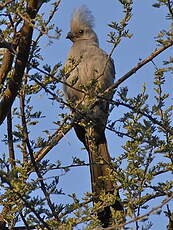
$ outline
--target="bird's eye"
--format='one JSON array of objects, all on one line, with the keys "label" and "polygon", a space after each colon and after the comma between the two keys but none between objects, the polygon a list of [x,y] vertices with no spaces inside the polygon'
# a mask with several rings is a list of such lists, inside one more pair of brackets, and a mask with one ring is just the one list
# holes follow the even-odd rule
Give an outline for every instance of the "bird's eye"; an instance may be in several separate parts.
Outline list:
[{"label": "bird's eye", "polygon": [[81,30],[79,32],[80,34],[84,34],[82,33],[85,31]]}]

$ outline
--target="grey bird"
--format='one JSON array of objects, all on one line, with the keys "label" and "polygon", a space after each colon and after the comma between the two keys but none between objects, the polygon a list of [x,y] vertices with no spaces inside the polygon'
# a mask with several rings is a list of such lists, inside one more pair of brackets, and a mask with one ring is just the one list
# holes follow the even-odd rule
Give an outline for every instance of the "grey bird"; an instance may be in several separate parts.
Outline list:
[{"label": "grey bird", "polygon": [[[73,112],[81,118],[80,122],[76,122],[74,126],[75,131],[80,141],[82,141],[89,154],[92,191],[95,194],[94,203],[99,202],[99,194],[103,191],[106,193],[114,193],[114,184],[111,178],[111,158],[109,154],[105,134],[105,129],[109,113],[109,101],[113,96],[112,92],[103,96],[107,99],[105,100],[97,99],[97,103],[94,103],[99,93],[103,93],[114,81],[115,73],[114,63],[110,56],[108,55],[100,48],[97,36],[93,29],[94,23],[94,18],[90,11],[86,6],[83,6],[78,9],[74,10],[71,21],[71,26],[70,31],[67,36],[73,43],[64,66],[65,76],[64,92],[67,100],[70,100],[74,107]],[[102,212],[98,213],[98,216],[101,221],[103,227],[108,227],[111,214],[110,208],[108,205]],[[121,203],[117,199],[112,206],[115,210],[123,210]],[[92,109],[92,104],[95,104]]]}]

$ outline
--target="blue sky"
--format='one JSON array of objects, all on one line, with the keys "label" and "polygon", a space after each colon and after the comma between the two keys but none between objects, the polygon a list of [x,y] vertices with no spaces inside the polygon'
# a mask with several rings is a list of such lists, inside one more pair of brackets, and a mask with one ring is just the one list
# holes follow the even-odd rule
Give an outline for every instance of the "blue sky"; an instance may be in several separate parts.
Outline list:
[{"label": "blue sky", "polygon": [[[133,35],[132,39],[124,39],[115,51],[112,56],[115,62],[116,70],[116,80],[128,71],[138,63],[140,59],[143,59],[149,55],[157,47],[154,38],[161,29],[168,29],[168,21],[165,20],[166,13],[166,9],[157,9],[152,7],[152,3],[156,1],[134,0],[133,16],[128,28]],[[95,0],[72,0],[62,0],[62,2],[53,23],[62,29],[62,35],[60,39],[56,41],[51,46],[47,46],[47,41],[45,38],[41,40],[42,54],[45,59],[45,62],[53,66],[55,64],[60,62],[64,63],[68,52],[72,44],[70,41],[65,39],[66,35],[69,30],[70,19],[73,9],[79,7],[84,4],[87,5],[95,17],[95,30],[98,36],[100,43],[100,47],[108,53],[111,51],[112,45],[106,42],[108,38],[107,35],[111,30],[107,25],[113,21],[118,21],[122,15],[122,9],[118,0],[109,0],[105,1]],[[72,157],[76,157],[88,161],[87,152],[81,149],[83,146],[78,140],[73,130],[71,130],[60,142],[46,157],[46,158],[51,160],[52,162],[60,160],[64,166],[72,164]],[[90,180],[89,169],[86,167],[72,168],[65,176],[60,176],[60,186],[66,194],[77,193],[80,198],[84,192],[90,191]],[[149,63],[132,77],[121,86],[129,86],[129,95],[135,96],[139,91],[143,84],[145,83],[149,93],[152,88],[154,65]],[[56,103],[52,104],[46,100],[43,94],[39,96],[34,96],[34,104],[48,115],[50,119],[41,121],[42,128],[43,130],[52,127],[52,131],[56,127],[52,125],[52,121],[56,119],[58,114],[62,112]],[[109,149],[112,157],[114,157],[123,151],[121,147],[123,140],[107,132]],[[154,60],[158,67],[161,63],[161,60],[170,56],[172,51],[169,49]],[[161,230],[166,230],[167,218],[162,217],[161,221],[159,224]],[[59,197],[59,202],[72,202],[72,200],[66,196]],[[119,116],[114,109],[111,118],[117,119]],[[39,129],[37,129],[31,134],[35,136],[39,135]],[[166,90],[171,92],[172,84],[168,84],[168,88]],[[158,221],[153,227],[152,230],[155,230],[158,225]],[[42,11],[47,11],[47,5],[45,4]],[[173,83],[173,81],[169,75],[167,80]],[[156,207],[160,203],[153,202]],[[62,173],[58,171],[58,175]],[[154,216],[152,220],[156,220]]]}]

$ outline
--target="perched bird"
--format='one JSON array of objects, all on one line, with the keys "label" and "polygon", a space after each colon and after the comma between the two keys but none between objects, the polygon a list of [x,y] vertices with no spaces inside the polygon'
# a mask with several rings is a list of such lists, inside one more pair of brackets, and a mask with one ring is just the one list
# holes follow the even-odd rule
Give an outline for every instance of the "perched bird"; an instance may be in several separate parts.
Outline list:
[{"label": "perched bird", "polygon": [[[105,135],[105,129],[109,112],[109,100],[113,98],[113,93],[111,92],[105,95],[106,100],[96,98],[101,92],[103,93],[113,83],[115,75],[115,70],[113,61],[109,55],[108,55],[100,48],[97,36],[93,29],[94,23],[94,19],[90,11],[86,6],[82,6],[81,8],[74,10],[71,21],[71,26],[70,31],[67,35],[67,39],[70,39],[73,43],[64,66],[65,76],[64,93],[65,91],[66,98],[72,102],[74,107],[73,111],[80,119],[80,121],[75,123],[74,128],[78,138],[82,141],[89,154],[92,191],[95,195],[94,202],[99,202],[99,194],[103,191],[106,193],[114,193],[114,184],[110,178],[111,170],[110,166],[111,162],[111,158],[108,151],[106,138]],[[111,215],[110,207],[105,207],[103,211],[98,214],[99,219],[101,220],[103,227],[107,227],[109,223],[109,219]],[[114,208],[118,210],[122,210],[122,204],[117,200],[113,205]]]}]

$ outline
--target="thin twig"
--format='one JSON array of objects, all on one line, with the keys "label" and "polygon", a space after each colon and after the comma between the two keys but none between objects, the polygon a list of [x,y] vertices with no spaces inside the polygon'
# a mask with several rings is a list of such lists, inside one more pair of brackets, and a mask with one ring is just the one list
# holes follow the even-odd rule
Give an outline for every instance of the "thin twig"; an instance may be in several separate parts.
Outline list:
[{"label": "thin twig", "polygon": [[[170,13],[173,19],[173,8],[172,8],[170,0],[167,0],[168,4],[168,8]],[[173,3],[172,4],[173,6]]]},{"label": "thin twig", "polygon": [[108,92],[109,92],[114,89],[116,88],[126,80],[129,78],[140,69],[145,65],[151,61],[161,53],[173,45],[173,41],[169,41],[171,42],[168,42],[168,44],[160,48],[155,50],[152,54],[140,62],[128,72],[120,78],[113,84],[107,89],[101,94],[103,95]]},{"label": "thin twig", "polygon": [[11,109],[10,110],[7,116],[7,126],[8,140],[9,156],[10,161],[11,165],[11,168],[15,167],[15,155],[14,151],[13,138],[12,122]]},{"label": "thin twig", "polygon": [[107,230],[115,230],[115,228],[120,228],[132,223],[136,222],[137,221],[141,221],[150,215],[154,213],[158,210],[160,209],[169,202],[173,199],[173,195],[171,196],[162,202],[161,205],[157,206],[153,208],[149,211],[143,215],[137,217],[125,223],[118,225],[114,225],[110,227],[104,229]]},{"label": "thin twig", "polygon": [[168,203],[167,206],[167,211],[165,211],[166,216],[169,218],[169,222],[167,226],[167,230],[172,230],[173,228],[173,214],[170,209]]},{"label": "thin twig", "polygon": [[14,194],[16,194],[19,199],[24,203],[25,207],[29,209],[37,218],[40,222],[41,223],[42,223],[45,228],[49,230],[52,230],[49,226],[44,220],[44,218],[43,218],[39,215],[35,209],[34,205],[29,203],[27,199],[25,199],[25,196],[19,192],[14,189],[13,185],[11,183],[10,177],[9,179],[6,175],[4,177],[4,173],[5,174],[3,170],[1,173],[0,171],[0,175],[1,179],[2,180],[6,183],[8,184],[10,190],[14,192]]},{"label": "thin twig", "polygon": [[[48,35],[49,38],[48,31],[46,29],[45,31],[42,27],[41,29],[37,26],[35,24],[28,15],[24,15],[18,11],[19,12],[16,12],[17,15],[31,26],[34,28],[32,29],[35,29],[39,31],[40,32],[38,36],[39,39],[43,34],[44,34]],[[61,2],[61,0],[57,1],[54,5],[54,7],[51,14],[48,19],[46,23],[45,21],[45,26],[47,26],[49,24],[57,10],[58,7]],[[45,2],[43,1],[42,1],[43,3]]]},{"label": "thin twig", "polygon": [[50,198],[50,194],[47,191],[45,184],[43,180],[42,174],[41,174],[37,165],[37,163],[34,157],[34,154],[31,146],[30,143],[28,136],[27,134],[27,138],[26,140],[27,146],[31,160],[32,166],[33,166],[36,173],[40,182],[41,188],[42,191],[44,195],[50,209],[51,210],[54,217],[58,222],[59,220],[59,219],[56,213],[55,208]]},{"label": "thin twig", "polygon": [[21,117],[22,129],[22,148],[23,158],[23,162],[27,162],[28,156],[27,149],[27,145],[26,141],[29,137],[28,136],[28,132],[26,119],[25,110],[25,94],[23,88],[20,92],[20,113]]},{"label": "thin twig", "polygon": [[166,127],[162,122],[150,115],[145,112],[141,111],[142,110],[135,108],[137,107],[133,107],[132,105],[122,102],[116,101],[111,100],[113,101],[109,101],[110,104],[113,104],[119,106],[123,106],[128,108],[146,117],[155,124],[159,126],[168,132],[172,135],[173,135],[173,128]]},{"label": "thin twig", "polygon": [[4,3],[0,3],[0,10],[1,10],[6,7],[6,6],[14,1],[15,0],[9,0]]},{"label": "thin twig", "polygon": [[[86,93],[86,95],[88,94],[84,91],[80,89],[73,86],[73,85],[66,83],[68,82],[63,81],[60,79],[59,79],[52,74],[47,72],[40,68],[31,64],[32,63],[27,63],[30,64],[33,69],[35,69],[44,74],[51,77],[52,79],[59,83],[63,83],[62,84],[67,86],[85,95]],[[78,63],[75,65],[74,66],[72,69],[71,68],[69,72],[65,73],[65,76],[63,77],[69,76],[69,74],[80,64]]]},{"label": "thin twig", "polygon": [[[54,6],[51,12],[51,13],[46,22],[43,23],[45,23],[45,27],[50,23],[53,18],[53,17],[55,14],[61,2],[61,0],[60,0],[56,2],[55,1]],[[36,45],[37,47],[37,43],[38,43],[40,38],[42,37],[43,33],[40,31],[38,35],[34,41],[33,42],[33,46],[31,48],[29,61],[28,62],[30,63],[33,57],[33,54],[35,50]]]},{"label": "thin twig", "polygon": [[[94,108],[99,99],[106,99],[101,97],[108,92],[115,88],[116,88],[123,82],[130,77],[138,70],[144,66],[146,64],[165,50],[173,45],[173,41],[167,45],[163,47],[162,47],[154,52],[149,56],[139,63],[138,65],[131,69],[128,73],[123,76],[116,82],[110,87],[106,90],[100,95],[99,94],[98,98],[90,107],[90,109]],[[44,147],[39,151],[35,157],[36,161],[38,161],[40,160],[54,147],[69,130],[73,127],[74,123],[73,122],[70,124],[65,124],[56,131],[53,136],[52,143],[50,141],[49,144],[45,147]],[[162,127],[163,127],[162,123],[161,123],[156,119],[149,115],[141,111],[137,111],[144,115],[149,119],[156,124],[157,124]],[[123,105],[131,109],[135,109],[128,105]],[[166,131],[169,131],[171,134],[173,131],[169,129],[169,130]],[[45,73],[45,71],[40,71],[44,73],[44,74],[48,74],[49,73]],[[112,101],[113,104],[116,104],[117,102]],[[63,133],[61,132],[61,128],[63,128]],[[39,68],[36,69],[40,70]],[[118,104],[120,104],[119,101]]]},{"label": "thin twig", "polygon": [[22,213],[21,211],[20,214],[20,215],[23,222],[25,226],[25,228],[26,230],[30,230],[31,228],[28,224],[25,218]]},{"label": "thin twig", "polygon": [[71,213],[79,208],[84,206],[84,205],[88,204],[94,200],[92,199],[85,201],[78,204],[69,210],[65,211],[65,212],[60,214],[60,219],[70,213]]},{"label": "thin twig", "polygon": [[72,122],[68,124],[65,121],[51,137],[50,139],[49,137],[49,141],[46,146],[47,147],[43,147],[35,156],[35,161],[37,161],[37,162],[43,159],[50,150],[59,143],[59,142],[70,130],[74,125],[74,121],[72,121]]}]

